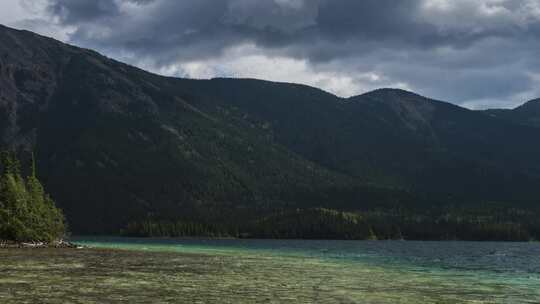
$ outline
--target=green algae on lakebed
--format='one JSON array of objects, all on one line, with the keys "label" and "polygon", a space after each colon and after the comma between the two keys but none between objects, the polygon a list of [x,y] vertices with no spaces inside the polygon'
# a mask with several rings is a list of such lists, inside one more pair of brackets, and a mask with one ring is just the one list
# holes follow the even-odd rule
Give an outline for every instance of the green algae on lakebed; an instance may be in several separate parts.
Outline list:
[{"label": "green algae on lakebed", "polygon": [[[92,248],[80,249],[10,249],[0,250],[0,303],[352,303],[540,303],[540,280],[537,273],[511,272],[492,272],[418,266],[413,263],[373,263],[368,260],[331,259],[297,253],[280,254],[275,251],[220,247],[125,244],[117,246],[109,242],[109,246],[129,249]],[[107,247],[107,243],[101,243],[100,247]]]}]

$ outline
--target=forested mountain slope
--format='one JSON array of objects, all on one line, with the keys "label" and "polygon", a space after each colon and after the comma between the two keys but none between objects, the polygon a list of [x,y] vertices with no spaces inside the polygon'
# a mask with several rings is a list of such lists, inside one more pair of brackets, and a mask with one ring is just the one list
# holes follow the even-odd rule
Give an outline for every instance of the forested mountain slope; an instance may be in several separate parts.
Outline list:
[{"label": "forested mountain slope", "polygon": [[447,103],[426,98],[410,92],[394,89],[382,89],[346,99],[339,98],[322,91],[301,85],[265,82],[256,80],[218,79],[200,81],[177,79],[178,94],[192,94],[204,103],[207,111],[220,111],[237,125],[243,127],[258,126],[279,143],[306,158],[333,170],[370,182],[424,192],[443,193],[488,199],[519,199],[536,198],[536,189],[540,175],[540,151],[539,130],[531,127],[505,121]]},{"label": "forested mountain slope", "polygon": [[1,101],[0,106],[2,147],[24,151],[35,150],[43,178],[48,188],[64,209],[73,229],[80,232],[113,231],[125,225],[129,220],[151,216],[182,216],[194,219],[211,220],[215,217],[226,218],[230,213],[241,218],[255,209],[263,211],[289,205],[300,206],[304,204],[322,205],[330,203],[335,194],[345,191],[347,203],[355,203],[358,197],[370,197],[372,192],[380,192],[384,196],[388,194],[387,189],[377,190],[361,186],[352,178],[326,169],[295,154],[266,136],[263,128],[238,126],[223,118],[216,111],[205,111],[206,106],[195,96],[176,94],[176,80],[154,75],[109,59],[94,52],[65,45],[29,32],[0,28]]},{"label": "forested mountain slope", "polygon": [[[395,89],[383,89],[350,98],[341,98],[309,86],[248,79],[191,80],[158,76],[110,59],[90,50],[75,47],[25,31],[19,31],[0,26],[0,147],[15,150],[24,157],[35,150],[41,179],[66,214],[68,221],[75,232],[88,233],[114,232],[134,221],[171,219],[206,223],[250,225],[259,220],[267,227],[271,218],[288,210],[329,208],[352,212],[364,210],[422,210],[426,207],[499,201],[534,206],[540,196],[540,129]],[[322,210],[322,219],[344,217]]]}]

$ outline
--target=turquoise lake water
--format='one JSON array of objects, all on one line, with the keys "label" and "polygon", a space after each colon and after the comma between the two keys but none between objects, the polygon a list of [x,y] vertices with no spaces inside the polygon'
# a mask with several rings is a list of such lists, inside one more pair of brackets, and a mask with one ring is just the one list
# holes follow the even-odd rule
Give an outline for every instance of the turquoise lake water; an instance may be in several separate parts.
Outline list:
[{"label": "turquoise lake water", "polygon": [[85,238],[72,239],[90,249],[70,250],[17,250],[0,251],[0,270],[7,275],[0,279],[0,302],[16,303],[16,298],[37,299],[47,286],[39,276],[44,275],[54,284],[56,292],[40,298],[45,303],[61,303],[71,301],[75,303],[540,303],[540,243],[435,242],[385,241],[314,241],[292,240],[202,240],[114,238]]}]

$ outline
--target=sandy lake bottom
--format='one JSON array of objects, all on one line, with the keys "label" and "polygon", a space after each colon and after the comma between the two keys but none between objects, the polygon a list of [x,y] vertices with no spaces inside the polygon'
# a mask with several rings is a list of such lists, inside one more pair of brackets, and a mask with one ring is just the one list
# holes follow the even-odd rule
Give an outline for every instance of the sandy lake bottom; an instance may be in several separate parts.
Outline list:
[{"label": "sandy lake bottom", "polygon": [[523,243],[399,242],[290,241],[236,240],[171,240],[103,239],[78,239],[76,241],[92,248],[78,249],[0,249],[0,303],[540,303],[540,244]]}]

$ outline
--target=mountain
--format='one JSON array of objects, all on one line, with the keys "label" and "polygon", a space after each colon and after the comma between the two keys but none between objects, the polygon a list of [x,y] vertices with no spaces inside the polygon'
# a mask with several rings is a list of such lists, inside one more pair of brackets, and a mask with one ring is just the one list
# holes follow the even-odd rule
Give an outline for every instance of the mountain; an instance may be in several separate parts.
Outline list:
[{"label": "mountain", "polygon": [[483,111],[490,116],[499,118],[515,123],[529,126],[540,127],[540,99],[535,99],[530,101],[529,101],[524,104],[513,109],[492,109]]},{"label": "mountain", "polygon": [[251,124],[267,125],[267,131],[277,142],[309,160],[331,169],[367,182],[425,192],[450,193],[454,195],[499,200],[535,197],[540,174],[540,143],[532,139],[538,138],[539,131],[533,128],[505,122],[447,103],[426,98],[407,91],[392,89],[383,89],[346,99],[339,98],[316,89],[298,85],[262,82],[255,80],[216,79],[208,81],[178,80],[178,87],[195,94],[212,106],[231,107],[237,110],[228,115],[236,115],[233,120],[239,127],[247,127]]},{"label": "mountain", "polygon": [[[485,202],[498,201],[517,206],[534,206],[538,202],[540,175],[540,130],[535,127],[423,97],[403,90],[382,89],[349,98],[341,98],[310,86],[248,79],[226,79],[196,80],[158,76],[108,58],[90,50],[74,47],[33,33],[0,26],[0,147],[19,151],[23,158],[35,150],[40,178],[66,215],[73,231],[77,233],[113,233],[124,227],[149,230],[179,229],[172,221],[183,220],[182,228],[195,231],[218,229],[211,225],[233,226],[237,229],[251,229],[258,236],[275,235],[268,226],[282,214],[288,221],[280,220],[280,227],[293,227],[303,215],[315,221],[302,224],[302,229],[346,220],[346,227],[377,216],[369,230],[378,224],[379,230],[391,229],[385,235],[401,235],[405,226],[386,227],[380,215],[410,219],[409,230],[419,235],[417,213],[439,208],[448,214],[446,206],[467,205],[476,207]],[[327,208],[349,212],[371,212],[361,216],[335,213]],[[140,224],[150,219],[150,224]]]},{"label": "mountain", "polygon": [[92,51],[74,47],[25,31],[18,31],[3,27],[0,31],[0,58],[1,84],[0,107],[2,147],[25,151],[35,150],[41,177],[66,214],[72,229],[79,233],[94,233],[117,231],[131,220],[157,216],[212,220],[216,217],[234,222],[236,217],[244,218],[256,210],[262,211],[290,205],[300,206],[305,202],[316,205],[325,205],[338,193],[344,192],[344,204],[359,197],[388,196],[388,189],[379,190],[360,185],[352,178],[332,171],[305,159],[269,138],[266,125],[237,125],[226,114],[233,107],[221,108],[217,104],[190,94],[189,83],[184,84],[181,80],[154,75],[107,58]]}]

